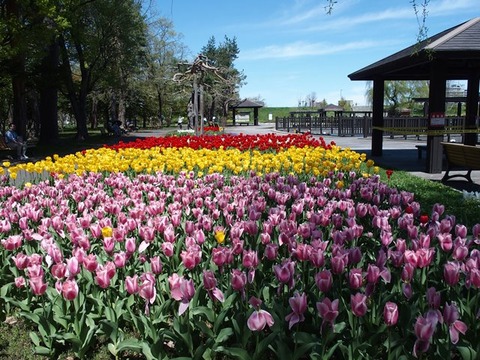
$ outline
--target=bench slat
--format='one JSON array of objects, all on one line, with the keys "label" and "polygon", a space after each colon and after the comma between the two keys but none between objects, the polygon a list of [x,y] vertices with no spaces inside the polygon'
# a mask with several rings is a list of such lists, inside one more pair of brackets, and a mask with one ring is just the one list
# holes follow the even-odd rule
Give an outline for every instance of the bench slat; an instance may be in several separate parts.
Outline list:
[{"label": "bench slat", "polygon": [[[447,160],[447,171],[441,181],[446,181],[454,177],[462,177],[466,178],[469,182],[473,182],[470,175],[472,170],[480,170],[480,147],[468,145],[452,143],[442,143],[446,154]],[[463,168],[467,168],[467,173],[463,174],[449,175],[450,170],[457,167]]]}]

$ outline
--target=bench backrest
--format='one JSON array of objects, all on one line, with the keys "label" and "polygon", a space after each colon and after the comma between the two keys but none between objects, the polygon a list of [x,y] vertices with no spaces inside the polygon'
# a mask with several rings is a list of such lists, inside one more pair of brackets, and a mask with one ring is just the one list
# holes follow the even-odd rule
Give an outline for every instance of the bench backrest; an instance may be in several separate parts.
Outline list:
[{"label": "bench backrest", "polygon": [[459,166],[463,166],[469,168],[469,169],[480,170],[480,147],[468,145],[452,143],[442,143],[443,147],[444,147],[449,164]]},{"label": "bench backrest", "polygon": [[4,135],[0,132],[0,150],[10,150],[10,149],[7,145],[5,141]]}]

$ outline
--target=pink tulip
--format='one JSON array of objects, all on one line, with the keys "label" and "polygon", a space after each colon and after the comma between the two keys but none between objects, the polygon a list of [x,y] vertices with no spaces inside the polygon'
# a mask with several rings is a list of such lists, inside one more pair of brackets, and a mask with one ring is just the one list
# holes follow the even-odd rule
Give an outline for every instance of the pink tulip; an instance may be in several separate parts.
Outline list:
[{"label": "pink tulip", "polygon": [[44,274],[44,271],[41,265],[39,264],[34,263],[30,262],[32,263],[27,267],[27,273],[29,278],[39,278],[37,277],[43,278]]},{"label": "pink tulip", "polygon": [[90,254],[86,256],[85,256],[83,260],[83,265],[88,271],[92,272],[96,271],[97,267],[98,267],[98,263],[94,254]]},{"label": "pink tulip", "polygon": [[79,274],[81,269],[80,268],[77,258],[73,257],[66,260],[67,265],[67,269],[69,277],[70,278],[72,278]]},{"label": "pink tulip", "polygon": [[452,235],[449,233],[444,234],[442,233],[443,234],[438,234],[437,237],[439,241],[440,246],[443,251],[447,252],[451,250],[453,246]]},{"label": "pink tulip", "polygon": [[450,304],[446,303],[444,308],[443,317],[445,322],[449,327],[449,331],[450,337],[452,344],[456,344],[459,339],[459,333],[465,334],[468,328],[466,324],[459,320],[459,314],[457,306],[454,303]]},{"label": "pink tulip", "polygon": [[363,284],[363,278],[362,269],[360,268],[354,268],[356,269],[351,269],[349,273],[349,284],[352,289],[356,289],[360,288]]},{"label": "pink tulip", "polygon": [[4,248],[8,251],[12,251],[21,247],[22,245],[22,236],[20,235],[11,235],[6,239],[2,239],[0,242]]},{"label": "pink tulip", "polygon": [[244,250],[243,252],[242,265],[246,268],[255,268],[257,267],[259,262],[257,252],[252,250]]},{"label": "pink tulip", "polygon": [[267,325],[272,328],[274,322],[273,318],[271,314],[264,310],[260,309],[262,302],[261,300],[257,298],[252,296],[249,301],[250,305],[255,309],[252,314],[248,317],[247,324],[248,328],[252,331],[262,331],[265,327]]},{"label": "pink tulip", "polygon": [[29,257],[22,253],[18,253],[17,255],[12,257],[13,260],[18,270],[23,270],[28,267],[29,263]]},{"label": "pink tulip", "polygon": [[383,311],[384,320],[387,326],[393,326],[397,324],[399,315],[398,308],[397,304],[396,304],[392,302],[387,302],[384,307],[384,313]]},{"label": "pink tulip", "polygon": [[104,289],[108,288],[110,284],[111,278],[108,274],[108,269],[99,266],[96,271],[95,280],[95,281],[100,287]]},{"label": "pink tulip", "polygon": [[409,263],[405,263],[402,270],[401,277],[404,282],[409,283],[412,279],[415,271],[415,267],[411,264]]},{"label": "pink tulip", "polygon": [[282,283],[287,284],[289,288],[292,288],[294,284],[295,264],[294,262],[288,259],[284,261],[283,261],[281,265],[274,265],[273,269],[277,279]]},{"label": "pink tulip", "polygon": [[125,249],[126,253],[130,255],[133,254],[136,250],[136,243],[135,238],[131,237],[129,237],[125,239]]},{"label": "pink tulip", "polygon": [[150,273],[143,273],[140,278],[140,282],[138,294],[144,299],[146,300],[145,309],[145,314],[149,315],[149,305],[154,303],[156,296],[156,287],[154,275]]},{"label": "pink tulip", "polygon": [[29,281],[30,287],[33,293],[36,295],[40,296],[44,294],[47,288],[47,284],[43,281],[43,277],[37,276],[35,277],[30,277]]},{"label": "pink tulip", "polygon": [[448,261],[444,266],[444,279],[447,284],[451,286],[455,285],[459,282],[460,278],[460,267],[458,263],[456,262]]},{"label": "pink tulip", "polygon": [[175,241],[175,232],[174,228],[171,224],[167,226],[164,231],[164,238],[166,242],[174,243]]},{"label": "pink tulip", "polygon": [[181,279],[179,275],[175,273],[168,277],[168,279],[171,296],[174,300],[180,301],[182,297],[180,287],[181,283]]},{"label": "pink tulip", "polygon": [[204,287],[207,291],[210,297],[219,301],[222,302],[224,301],[224,296],[223,292],[219,289],[217,287],[217,281],[213,272],[208,270],[204,270],[203,273],[203,281]]},{"label": "pink tulip", "polygon": [[63,296],[66,300],[70,301],[74,300],[77,296],[79,291],[78,285],[75,280],[67,280],[63,283],[61,291]]},{"label": "pink tulip", "polygon": [[200,252],[194,249],[190,248],[190,249],[181,252],[180,256],[182,259],[182,263],[187,269],[192,270],[198,265],[201,259],[200,258],[201,254]]},{"label": "pink tulip", "polygon": [[461,224],[457,224],[456,226],[455,224],[455,235],[458,237],[462,238],[466,238],[467,234],[467,230],[466,226],[465,226]]},{"label": "pink tulip", "polygon": [[274,323],[274,319],[270,313],[264,310],[260,309],[261,310],[254,310],[252,314],[248,317],[247,324],[248,328],[252,331],[262,331],[265,327],[267,325],[270,327],[272,327]]},{"label": "pink tulip", "polygon": [[434,309],[438,309],[440,306],[441,299],[441,295],[439,291],[438,293],[434,287],[431,287],[427,289],[427,293],[426,294],[428,304],[430,308]]},{"label": "pink tulip", "polygon": [[331,272],[328,270],[323,270],[315,275],[315,282],[319,290],[325,293],[329,292],[333,284],[333,278]]},{"label": "pink tulip", "polygon": [[472,231],[473,238],[478,241],[479,239],[480,241],[480,223],[478,223],[473,226]]},{"label": "pink tulip", "polygon": [[212,249],[212,260],[216,266],[217,265],[220,269],[224,266],[227,261],[227,259],[226,248],[222,247],[215,247],[213,248]]},{"label": "pink tulip", "polygon": [[194,297],[195,293],[194,283],[192,279],[187,280],[183,277],[180,285],[181,297],[181,302],[179,308],[179,315],[182,315],[188,308],[190,302],[193,297]]},{"label": "pink tulip", "polygon": [[107,237],[103,239],[103,242],[104,250],[107,254],[111,254],[113,252],[115,244],[115,240],[111,237]]},{"label": "pink tulip", "polygon": [[476,268],[474,268],[470,270],[469,283],[475,287],[476,289],[480,288],[480,269]]},{"label": "pink tulip", "polygon": [[59,280],[63,279],[66,275],[67,270],[67,266],[65,264],[61,263],[62,264],[55,264],[52,266],[50,271],[52,275],[55,279]]},{"label": "pink tulip", "polygon": [[278,245],[274,243],[270,243],[270,242],[265,246],[264,257],[271,261],[275,260],[278,254]]},{"label": "pink tulip", "polygon": [[413,290],[411,284],[412,283],[405,283],[403,284],[402,285],[402,292],[407,299],[410,299],[413,295]]},{"label": "pink tulip", "polygon": [[418,317],[415,324],[414,329],[417,339],[414,345],[413,354],[416,358],[418,353],[423,353],[428,351],[431,339],[436,328],[439,319],[435,316],[430,316],[428,313],[425,317],[421,316]]},{"label": "pink tulip", "polygon": [[289,299],[289,303],[292,310],[292,312],[285,317],[285,320],[289,322],[289,330],[294,325],[305,320],[304,313],[307,309],[307,297],[305,293],[300,294],[296,292],[294,296]]},{"label": "pink tulip", "polygon": [[247,277],[245,273],[240,270],[236,269],[232,269],[231,280],[231,285],[233,289],[242,293],[242,297],[244,294],[244,289],[246,285],[247,281]]},{"label": "pink tulip", "polygon": [[351,301],[350,303],[353,314],[358,317],[361,317],[365,315],[368,309],[367,304],[367,297],[365,294],[359,293],[354,294],[356,295],[351,295]]},{"label": "pink tulip", "polygon": [[22,276],[20,277],[16,277],[14,280],[15,286],[18,288],[22,288],[26,286],[26,282],[24,277]]},{"label": "pink tulip", "polygon": [[139,290],[138,279],[138,275],[134,275],[133,277],[127,276],[125,279],[125,285],[126,291],[130,294],[134,294],[138,292]]},{"label": "pink tulip", "polygon": [[159,256],[156,256],[150,259],[151,270],[153,274],[159,274],[162,272],[163,266]]},{"label": "pink tulip", "polygon": [[346,255],[335,255],[331,260],[331,268],[333,273],[335,274],[339,274],[343,273],[347,265],[347,259],[348,259]]},{"label": "pink tulip", "polygon": [[316,304],[319,315],[323,320],[329,323],[333,326],[333,324],[339,313],[338,308],[339,300],[337,299],[336,298],[333,302],[327,297],[320,302],[317,302]]},{"label": "pink tulip", "polygon": [[419,316],[416,321],[414,329],[416,335],[419,340],[428,341],[432,338],[437,325],[439,321],[439,316],[437,312],[433,311],[428,311],[425,316]]},{"label": "pink tulip", "polygon": [[380,276],[380,268],[375,265],[369,264],[367,270],[367,276],[366,276],[368,283],[372,284],[376,284],[377,283]]}]

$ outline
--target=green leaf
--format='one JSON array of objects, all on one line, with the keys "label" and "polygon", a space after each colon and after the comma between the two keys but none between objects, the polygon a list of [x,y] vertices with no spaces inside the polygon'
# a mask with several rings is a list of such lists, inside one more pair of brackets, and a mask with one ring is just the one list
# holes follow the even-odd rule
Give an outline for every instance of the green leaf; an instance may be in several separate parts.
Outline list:
[{"label": "green leaf", "polygon": [[477,359],[477,352],[471,348],[470,347],[462,346],[458,346],[457,348],[463,360],[473,360]]},{"label": "green leaf", "polygon": [[304,354],[305,354],[315,346],[315,343],[311,343],[309,344],[304,344],[296,348],[295,350],[293,359],[298,359],[302,358]]},{"label": "green leaf", "polygon": [[339,346],[340,342],[337,342],[337,343],[329,347],[328,350],[325,355],[324,358],[329,359],[333,356],[334,353],[338,346]]},{"label": "green leaf", "polygon": [[142,351],[143,348],[146,343],[134,338],[131,338],[124,340],[116,344],[115,348],[117,352],[117,353],[128,350],[135,351]]},{"label": "green leaf", "polygon": [[38,336],[35,332],[33,332],[33,331],[29,333],[29,336],[31,340],[35,346],[39,346],[40,342],[40,340]]},{"label": "green leaf", "polygon": [[40,355],[51,356],[53,353],[54,352],[50,349],[46,347],[42,346],[36,346],[35,349],[35,353]]},{"label": "green leaf", "polygon": [[118,353],[116,348],[114,344],[112,343],[108,343],[107,347],[110,353],[117,358],[117,353]]},{"label": "green leaf", "polygon": [[220,346],[215,349],[215,351],[216,351],[235,358],[243,360],[247,360],[251,359],[250,355],[249,354],[245,349],[236,347],[224,347]]},{"label": "green leaf", "polygon": [[274,340],[277,335],[277,333],[272,333],[270,334],[259,342],[256,348],[255,353],[255,358],[256,358],[265,351],[268,347]]},{"label": "green leaf", "polygon": [[214,336],[214,334],[211,328],[208,327],[206,323],[201,320],[195,319],[194,320],[195,326],[203,333],[209,337],[209,338],[213,338]]},{"label": "green leaf", "polygon": [[214,310],[205,306],[196,306],[198,307],[194,307],[191,311],[192,315],[202,315],[206,317],[208,321],[212,323],[214,322],[215,315]]},{"label": "green leaf", "polygon": [[215,344],[220,344],[229,339],[233,334],[234,333],[232,328],[228,327],[229,328],[224,328],[220,331],[215,340]]}]

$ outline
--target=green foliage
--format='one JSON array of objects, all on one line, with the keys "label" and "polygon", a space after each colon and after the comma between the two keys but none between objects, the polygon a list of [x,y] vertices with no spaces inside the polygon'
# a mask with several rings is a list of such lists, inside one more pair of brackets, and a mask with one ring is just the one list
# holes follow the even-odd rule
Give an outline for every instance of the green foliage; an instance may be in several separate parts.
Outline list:
[{"label": "green foliage", "polygon": [[[434,204],[441,203],[445,206],[446,213],[455,215],[458,222],[470,227],[476,224],[479,219],[480,203],[474,199],[464,199],[463,194],[457,190],[438,182],[420,178],[407,172],[401,171],[394,171],[389,181],[384,173],[382,178],[390,185],[402,190],[411,192],[415,194],[415,198],[421,205],[421,212],[429,214]],[[438,194],[442,194],[440,198]]]}]

